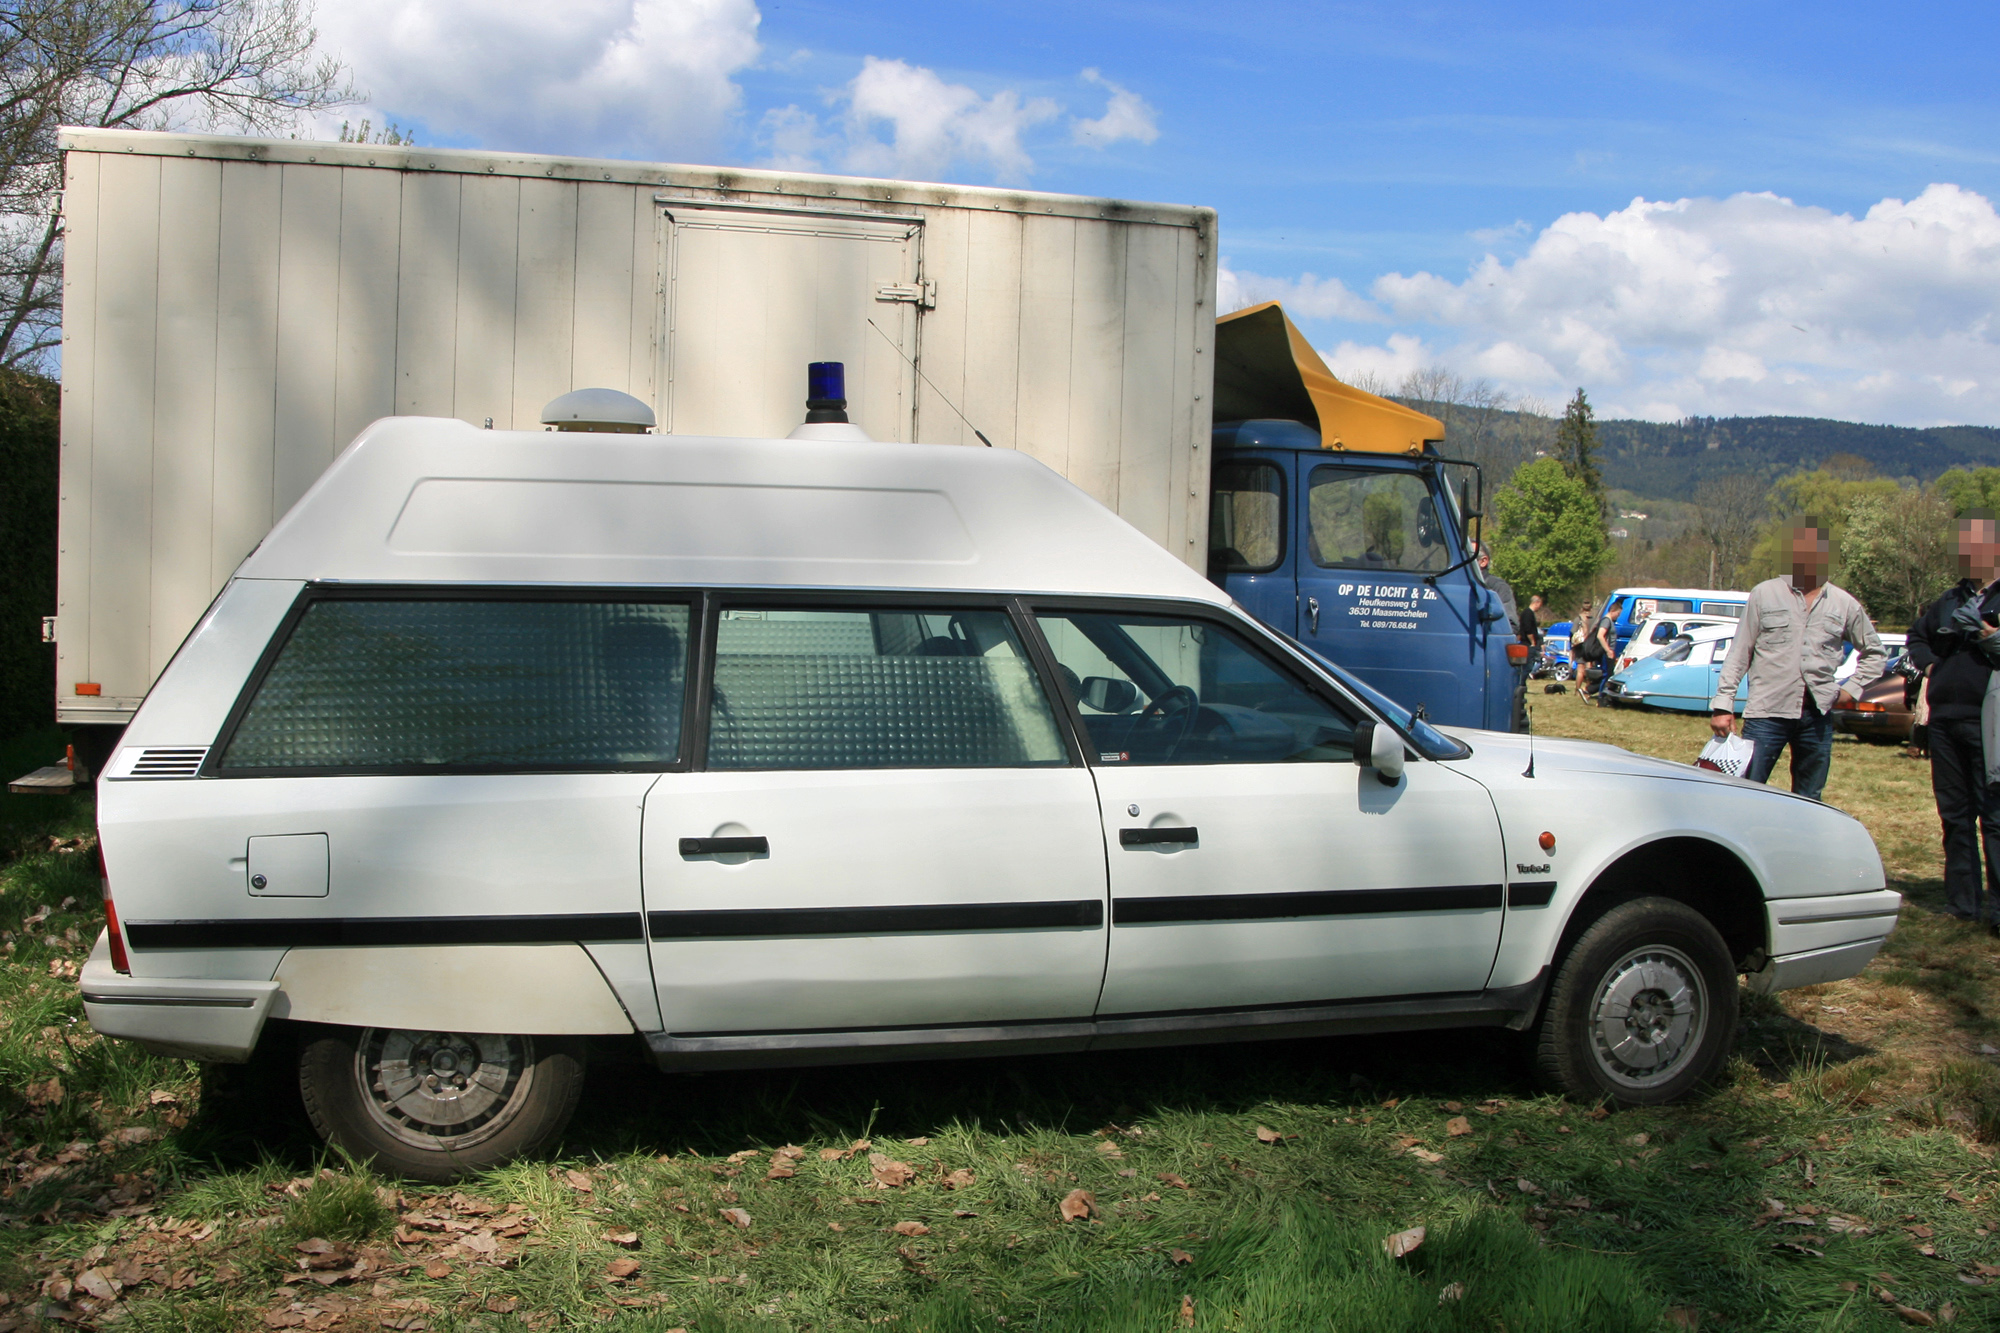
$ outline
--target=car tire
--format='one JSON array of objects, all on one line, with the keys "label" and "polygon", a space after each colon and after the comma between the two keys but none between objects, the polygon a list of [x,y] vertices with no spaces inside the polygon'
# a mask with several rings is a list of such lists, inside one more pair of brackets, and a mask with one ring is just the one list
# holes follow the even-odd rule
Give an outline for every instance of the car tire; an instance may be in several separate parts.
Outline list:
[{"label": "car tire", "polygon": [[1706,918],[1682,902],[1651,896],[1620,903],[1586,928],[1557,967],[1537,1034],[1536,1061],[1541,1075],[1562,1092],[1587,1101],[1607,1100],[1627,1107],[1672,1103],[1707,1083],[1721,1068],[1731,1047],[1739,1009],[1736,971],[1723,938]]},{"label": "car tire", "polygon": [[583,1083],[584,1042],[573,1038],[352,1028],[323,1028],[302,1041],[298,1067],[300,1092],[313,1125],[326,1141],[393,1174],[426,1181],[448,1181],[535,1151],[560,1134],[578,1105]]}]

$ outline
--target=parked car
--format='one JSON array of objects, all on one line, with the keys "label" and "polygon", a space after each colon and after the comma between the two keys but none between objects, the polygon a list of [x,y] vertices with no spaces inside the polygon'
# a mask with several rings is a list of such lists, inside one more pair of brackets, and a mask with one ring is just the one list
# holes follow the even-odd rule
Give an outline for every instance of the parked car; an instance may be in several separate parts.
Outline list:
[{"label": "parked car", "polygon": [[[1611,677],[1601,694],[1605,702],[1617,705],[1641,706],[1708,714],[1723,663],[1736,634],[1735,621],[1721,625],[1698,626],[1675,638],[1664,650]],[[1747,702],[1747,675],[1735,695],[1735,711],[1740,715]]]},{"label": "parked car", "polygon": [[1637,662],[1665,650],[1676,638],[1698,626],[1716,626],[1733,627],[1739,622],[1736,615],[1668,614],[1657,613],[1637,622],[1618,659],[1617,670],[1625,670]]},{"label": "parked car", "polygon": [[1548,626],[1542,633],[1542,643],[1530,673],[1531,677],[1567,681],[1575,677],[1575,664],[1570,651],[1570,642],[1574,622],[1562,621]]},{"label": "parked car", "polygon": [[[1883,646],[1885,654],[1884,674],[1897,670],[1907,649],[1907,635],[1903,633],[1878,633],[1878,637]],[[1844,682],[1852,677],[1858,667],[1858,651],[1849,645],[1835,674],[1836,682]]]},{"label": "parked car", "polygon": [[1865,689],[1853,704],[1844,706],[1837,700],[1831,713],[1836,730],[1865,739],[1903,743],[1911,738],[1916,713],[1910,703],[1914,695],[1913,682],[1902,671],[1905,659],[1899,654],[1884,675]]},{"label": "parked car", "polygon": [[1578,1098],[1647,1106],[1683,1097],[1723,1067],[1736,1019],[1739,972],[1766,991],[1853,976],[1878,952],[1900,909],[1867,830],[1831,806],[1595,744],[1434,726],[1236,608],[1228,594],[1025,453],[903,444],[479,430],[461,422],[402,417],[367,428],[242,563],[144,700],[98,786],[107,924],[80,978],[85,1013],[99,1033],[208,1062],[289,1053],[315,1125],[331,1143],[404,1175],[438,1180],[534,1150],[559,1132],[577,1101],[590,1044],[620,1039],[667,1071],[1069,1051],[1351,1032],[1492,1026],[1535,1032],[1541,1071]]}]

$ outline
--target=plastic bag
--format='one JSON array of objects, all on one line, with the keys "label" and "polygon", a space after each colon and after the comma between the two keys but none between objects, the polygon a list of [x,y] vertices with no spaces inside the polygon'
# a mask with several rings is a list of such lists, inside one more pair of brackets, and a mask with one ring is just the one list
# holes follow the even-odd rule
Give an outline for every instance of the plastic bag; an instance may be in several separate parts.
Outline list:
[{"label": "plastic bag", "polygon": [[1711,738],[1704,746],[1696,763],[1697,767],[1723,773],[1728,776],[1741,777],[1747,769],[1754,754],[1754,744],[1739,735],[1732,733],[1727,736]]}]

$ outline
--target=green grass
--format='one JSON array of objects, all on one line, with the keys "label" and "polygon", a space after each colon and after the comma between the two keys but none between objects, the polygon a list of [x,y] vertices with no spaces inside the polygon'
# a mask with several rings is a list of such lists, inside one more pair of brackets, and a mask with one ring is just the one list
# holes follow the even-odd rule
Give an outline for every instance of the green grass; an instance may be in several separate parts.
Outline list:
[{"label": "green grass", "polygon": [[[1896,944],[1862,980],[1746,1002],[1738,1056],[1721,1088],[1684,1107],[1606,1115],[1540,1092],[1505,1033],[1465,1032],[872,1067],[663,1077],[636,1063],[593,1066],[581,1111],[555,1152],[444,1190],[385,1181],[329,1155],[302,1124],[281,1074],[198,1070],[93,1037],[60,966],[78,962],[97,926],[94,864],[48,841],[89,831],[88,801],[6,797],[0,812],[12,859],[0,868],[0,928],[17,948],[0,960],[0,1320],[32,1328],[42,1283],[130,1264],[116,1314],[141,1333],[272,1327],[719,1330],[1360,1330],[1887,1329],[1909,1327],[1875,1292],[1964,1328],[2000,1326],[2000,1283],[1965,1284],[1999,1259],[2000,1068],[1978,1051],[2000,983],[1991,941],[1935,916],[1935,826],[1915,804],[1917,766],[1876,748],[1841,746],[1831,795],[1862,796],[1897,883],[1914,897]],[[1537,731],[1597,735],[1684,760],[1699,746],[1699,720],[1603,712],[1537,699]],[[357,1273],[323,1286],[300,1268],[305,1240]],[[870,1150],[910,1165],[909,1184],[875,1188]],[[1400,1260],[1384,1253],[1383,1238],[1421,1224],[1426,1241]],[[1065,1222],[1062,1201],[1076,1189],[1094,1195],[1095,1217]],[[767,1180],[775,1148],[804,1148],[791,1177]]]}]

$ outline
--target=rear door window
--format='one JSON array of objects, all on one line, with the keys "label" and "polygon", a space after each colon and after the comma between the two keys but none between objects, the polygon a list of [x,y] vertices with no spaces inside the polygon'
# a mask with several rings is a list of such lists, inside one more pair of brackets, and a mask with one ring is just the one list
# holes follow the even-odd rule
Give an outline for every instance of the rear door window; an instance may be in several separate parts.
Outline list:
[{"label": "rear door window", "polygon": [[721,610],[716,628],[714,680],[708,715],[708,769],[979,768],[1068,764],[1070,759],[1052,706],[1007,612],[994,609],[922,610],[738,606]]},{"label": "rear door window", "polygon": [[680,759],[690,616],[687,603],[628,600],[358,598],[342,596],[312,600],[267,669],[228,739],[217,769],[224,772],[320,771],[561,770],[666,766]]}]

